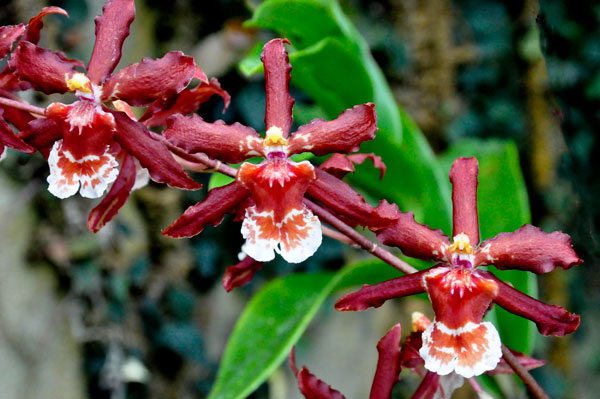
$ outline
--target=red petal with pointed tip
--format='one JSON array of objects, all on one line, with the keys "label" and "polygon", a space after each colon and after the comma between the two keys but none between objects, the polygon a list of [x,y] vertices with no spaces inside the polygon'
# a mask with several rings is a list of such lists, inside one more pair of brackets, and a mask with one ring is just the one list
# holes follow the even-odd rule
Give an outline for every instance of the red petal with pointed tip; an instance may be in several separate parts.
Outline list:
[{"label": "red petal with pointed tip", "polygon": [[235,182],[225,186],[212,189],[205,200],[188,208],[183,215],[161,233],[172,238],[190,237],[198,234],[209,224],[216,226],[221,223],[225,214],[231,211],[250,194],[243,186]]},{"label": "red petal with pointed tip", "polygon": [[189,153],[205,153],[211,157],[227,163],[238,163],[248,158],[263,154],[262,139],[255,130],[237,123],[226,125],[222,120],[214,123],[207,123],[199,116],[195,114],[188,117],[176,114],[167,120],[167,128],[163,133],[170,142]]},{"label": "red petal with pointed tip", "polygon": [[47,118],[39,118],[31,121],[24,130],[19,133],[19,137],[28,144],[40,152],[47,159],[54,143],[62,138],[62,131],[57,123]]},{"label": "red petal with pointed tip", "polygon": [[10,123],[20,131],[26,128],[27,124],[36,118],[32,116],[32,114],[28,112],[17,109],[16,108],[7,106],[5,107],[0,106],[0,112],[3,118]]},{"label": "red petal with pointed tip", "polygon": [[151,105],[144,115],[139,121],[150,127],[165,125],[168,117],[174,114],[180,114],[187,115],[196,111],[202,103],[206,102],[210,97],[216,94],[222,97],[225,103],[224,111],[229,106],[230,100],[230,96],[225,90],[221,89],[219,82],[214,78],[208,83],[202,83],[193,89],[187,89],[178,94],[174,99],[166,103],[158,101]]},{"label": "red petal with pointed tip", "polygon": [[125,113],[117,112],[112,112],[115,118],[116,124],[115,138],[127,152],[137,158],[141,165],[149,171],[151,178],[155,181],[168,184],[169,186],[186,189],[193,190],[201,188],[201,184],[195,182],[175,160],[170,152],[164,144],[152,138],[146,127],[142,124],[129,118]]},{"label": "red petal with pointed tip", "polygon": [[292,115],[292,109],[295,101],[291,96],[289,92],[289,86],[291,66],[289,62],[288,54],[283,43],[290,44],[287,39],[273,39],[264,46],[261,56],[261,61],[264,63],[266,91],[266,103],[265,122],[267,130],[274,126],[278,127],[282,130],[284,138],[288,136],[293,122]]},{"label": "red petal with pointed tip", "polygon": [[427,226],[417,223],[412,212],[400,213],[396,222],[389,227],[382,230],[377,233],[377,239],[386,245],[399,247],[406,256],[427,260],[446,261],[446,248],[450,243],[449,239],[445,236],[441,230],[432,230]]},{"label": "red petal with pointed tip", "polygon": [[380,202],[378,206],[374,208],[370,205],[346,183],[339,179],[316,167],[317,180],[310,185],[307,190],[307,194],[312,198],[318,201],[332,211],[345,222],[354,227],[358,225],[368,227],[374,230],[380,229],[391,225],[397,218],[400,213],[396,205],[391,205],[384,200]]},{"label": "red petal with pointed tip", "polygon": [[295,363],[295,347],[292,347],[289,356],[289,360],[290,366],[297,378],[299,389],[306,399],[346,399],[339,391],[335,390],[312,374],[311,374],[305,366],[299,372]]},{"label": "red petal with pointed tip", "polygon": [[400,361],[401,347],[400,343],[401,335],[401,327],[399,322],[389,330],[380,340],[377,345],[377,349],[379,354],[377,366],[370,393],[370,399],[387,399],[391,398],[392,389],[398,380],[401,369]]},{"label": "red petal with pointed tip", "polygon": [[47,50],[28,42],[21,42],[13,53],[9,61],[9,66],[15,70],[15,74],[21,79],[30,83],[33,88],[46,94],[61,93],[68,91],[67,82],[68,78],[75,72],[77,67],[81,67],[84,65],[78,60],[67,59],[61,52]]},{"label": "red petal with pointed tip", "polygon": [[26,28],[22,23],[18,25],[6,26],[0,27],[0,59],[2,59],[8,54],[12,47],[12,44],[22,35]]},{"label": "red petal with pointed tip", "polygon": [[134,0],[109,0],[103,7],[103,14],[96,17],[95,20],[96,27],[95,32],[96,39],[90,60],[87,69],[87,75],[91,82],[99,86],[115,68],[121,58],[123,43],[130,31],[129,27],[135,17],[135,9]]},{"label": "red petal with pointed tip", "polygon": [[59,7],[51,6],[53,7],[44,7],[37,16],[30,19],[27,28],[24,38],[24,40],[28,41],[35,44],[39,43],[40,37],[40,33],[43,26],[43,16],[50,14],[60,14],[64,15],[68,17],[68,13],[63,9]]},{"label": "red petal with pointed tip", "polygon": [[344,296],[335,304],[335,308],[340,311],[356,311],[365,310],[370,307],[379,307],[386,301],[390,299],[419,294],[425,291],[423,277],[430,270],[428,269],[422,271],[397,278],[381,283],[374,285],[365,285],[358,291]]},{"label": "red petal with pointed tip", "polygon": [[454,161],[449,174],[450,181],[453,187],[452,193],[453,211],[453,237],[461,233],[465,233],[469,237],[471,245],[475,248],[479,242],[479,232],[477,206],[478,163],[476,158],[461,158]]},{"label": "red petal with pointed tip", "polygon": [[375,110],[375,105],[371,103],[358,105],[343,112],[335,120],[327,121],[320,119],[316,119],[305,125],[299,127],[297,131],[290,137],[288,150],[289,154],[307,152],[311,152],[316,155],[324,155],[336,152],[341,152],[348,153],[357,151],[362,142],[373,139],[377,130],[377,120]]},{"label": "red petal with pointed tip", "polygon": [[120,99],[134,106],[146,106],[159,99],[167,99],[174,96],[185,88],[193,78],[196,68],[193,58],[185,55],[181,52],[172,51],[168,53],[163,57],[159,59],[144,58],[140,63],[129,65],[107,79],[103,85],[102,94],[102,100],[113,99]]},{"label": "red petal with pointed tip", "polygon": [[235,288],[245,285],[252,280],[257,270],[263,267],[263,263],[255,260],[247,255],[244,259],[235,265],[227,267],[224,275],[222,281],[223,286],[226,291],[229,292]]},{"label": "red petal with pointed tip", "polygon": [[421,383],[414,394],[412,395],[410,399],[433,399],[440,386],[439,382],[440,376],[433,372],[428,371],[425,376]]},{"label": "red petal with pointed tip", "polygon": [[348,173],[354,173],[355,169],[354,164],[362,164],[367,159],[371,159],[374,165],[374,167],[380,169],[380,178],[384,178],[386,167],[381,158],[372,153],[361,153],[349,155],[345,155],[338,153],[334,153],[332,156],[320,165],[320,169],[321,169],[341,179]]},{"label": "red petal with pointed tip", "polygon": [[525,225],[511,233],[500,233],[495,237],[484,241],[478,250],[475,257],[475,265],[485,265],[492,264],[501,270],[510,269],[524,270],[540,274],[550,272],[557,267],[568,269],[583,262],[571,247],[571,240],[569,236],[561,232],[546,233],[537,227],[530,225]]},{"label": "red petal with pointed tip", "polygon": [[122,163],[119,175],[113,184],[109,192],[97,206],[90,212],[87,223],[88,229],[96,233],[117,214],[119,210],[126,202],[134,185],[136,177],[136,169],[133,156],[126,154]]},{"label": "red petal with pointed tip", "polygon": [[576,330],[580,323],[580,319],[579,315],[570,313],[560,306],[546,304],[531,297],[513,288],[499,279],[489,272],[479,272],[487,277],[495,280],[499,288],[499,292],[494,302],[508,311],[528,319],[536,323],[537,327],[541,334],[548,335],[563,336]]},{"label": "red petal with pointed tip", "polygon": [[[31,153],[35,152],[35,148],[32,147],[15,135],[12,129],[4,120],[0,119],[0,146],[6,146],[14,149],[19,151],[31,154]],[[0,111],[0,117],[2,114],[1,109]]]},{"label": "red petal with pointed tip", "polygon": [[[546,364],[546,361],[533,358],[526,355],[520,352],[515,351],[509,348],[510,352],[516,357],[520,364],[528,370],[534,369],[542,366]],[[515,373],[511,366],[507,364],[503,357],[497,367],[493,370],[487,372],[485,373],[489,375],[504,374],[510,374]]]}]

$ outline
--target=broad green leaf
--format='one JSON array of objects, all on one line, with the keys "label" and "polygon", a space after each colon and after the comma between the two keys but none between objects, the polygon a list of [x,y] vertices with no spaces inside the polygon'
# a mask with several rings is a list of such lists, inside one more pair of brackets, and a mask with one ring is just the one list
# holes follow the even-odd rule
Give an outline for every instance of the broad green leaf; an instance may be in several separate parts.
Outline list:
[{"label": "broad green leaf", "polygon": [[[520,167],[516,145],[511,142],[496,140],[466,140],[453,145],[439,160],[443,170],[448,171],[453,161],[460,156],[476,156],[479,162],[478,208],[481,237],[481,241],[493,237],[501,232],[512,232],[530,221],[531,216],[526,188]],[[503,342],[512,349],[527,353],[531,352],[537,332],[534,323],[509,313],[498,307],[494,308],[495,313]],[[492,271],[504,281],[509,282],[517,289],[529,295],[536,296],[537,292],[536,277],[531,273],[516,270],[504,271],[494,270]]]},{"label": "broad green leaf", "polygon": [[231,334],[222,359],[217,379],[208,399],[241,399],[246,397],[268,378],[271,373],[285,360],[291,348],[298,340],[324,301],[332,291],[365,283],[375,284],[401,275],[396,270],[379,260],[372,260],[347,267],[336,273],[299,274],[290,275],[271,281],[256,294],[244,310]]},{"label": "broad green leaf", "polygon": [[227,185],[234,181],[235,179],[229,176],[219,173],[213,173],[210,177],[208,187],[209,190]]}]

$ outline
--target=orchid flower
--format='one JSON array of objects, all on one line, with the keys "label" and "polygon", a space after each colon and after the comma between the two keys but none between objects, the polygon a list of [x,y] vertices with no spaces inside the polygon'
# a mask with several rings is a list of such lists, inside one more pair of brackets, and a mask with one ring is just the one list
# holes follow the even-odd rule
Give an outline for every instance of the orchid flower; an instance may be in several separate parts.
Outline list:
[{"label": "orchid flower", "polygon": [[378,232],[377,237],[382,243],[399,247],[406,256],[440,262],[431,268],[372,286],[364,286],[361,290],[347,295],[337,302],[336,308],[343,311],[358,310],[380,306],[388,299],[427,292],[433,307],[435,319],[423,334],[423,345],[419,352],[428,370],[443,375],[454,372],[467,378],[495,369],[501,357],[501,344],[499,335],[493,323],[481,321],[493,302],[513,313],[534,321],[542,334],[562,336],[576,330],[579,325],[579,316],[568,312],[561,307],[548,305],[522,293],[503,282],[488,271],[480,270],[478,266],[493,265],[499,269],[515,269],[545,274],[557,267],[567,269],[582,262],[572,248],[569,236],[560,232],[546,233],[534,226],[525,225],[513,233],[502,233],[479,244],[479,231],[477,209],[477,186],[478,164],[476,158],[458,158],[450,170],[450,180],[453,185],[453,243],[439,230],[433,230],[416,222],[412,213],[402,214],[393,225]]},{"label": "orchid flower", "polygon": [[85,74],[76,70],[83,65],[79,61],[66,59],[61,53],[43,49],[28,41],[20,41],[8,64],[20,79],[30,83],[33,88],[47,94],[73,92],[79,100],[71,104],[51,103],[46,110],[46,117],[32,121],[20,136],[47,156],[50,168],[49,191],[60,198],[72,197],[78,190],[82,196],[92,198],[100,197],[121,172],[129,181],[135,169],[118,167],[139,161],[142,167],[147,168],[153,180],[186,189],[196,189],[201,186],[193,181],[174,159],[164,144],[153,139],[145,126],[122,113],[106,107],[111,101],[120,100],[132,106],[154,106],[160,111],[158,104],[171,104],[178,93],[182,91],[194,77],[206,82],[206,77],[191,58],[179,52],[169,52],[162,58],[154,60],[147,58],[112,74],[121,57],[121,49],[135,15],[134,0],[110,0],[103,6],[103,14],[96,18],[96,41]]},{"label": "orchid flower", "polygon": [[[187,209],[183,215],[162,233],[171,237],[188,237],[199,233],[208,224],[218,225],[225,214],[241,206],[243,211],[242,235],[246,240],[242,251],[258,263],[273,260],[277,251],[287,261],[293,263],[302,262],[313,254],[321,244],[322,237],[320,220],[302,203],[305,193],[317,200],[353,226],[359,224],[372,228],[380,228],[388,225],[395,219],[397,208],[383,201],[376,209],[370,206],[345,183],[321,169],[316,168],[307,161],[295,162],[288,157],[292,155],[309,151],[316,155],[323,155],[335,152],[351,152],[357,150],[362,141],[373,139],[377,129],[374,104],[368,103],[344,111],[336,120],[328,121],[317,119],[300,127],[291,136],[293,99],[289,93],[290,66],[287,52],[284,47],[285,39],[274,39],[265,45],[261,57],[265,69],[266,85],[266,133],[263,139],[254,129],[239,124],[227,125],[223,122],[207,123],[195,114],[190,117],[175,115],[169,119],[164,134],[171,143],[191,154],[203,153],[222,162],[238,163],[255,156],[263,157],[264,161],[257,165],[247,162],[243,163],[237,171],[236,182],[211,190],[206,200]],[[249,260],[243,265],[250,266]]]},{"label": "orchid flower", "polygon": [[[422,343],[422,336],[424,332],[431,323],[426,316],[415,311],[412,315],[412,328],[411,332],[401,345],[401,327],[399,323],[393,326],[380,340],[377,345],[378,355],[378,360],[369,398],[374,399],[391,399],[392,391],[395,385],[399,380],[399,376],[403,368],[409,368],[423,378],[411,399],[449,399],[454,391],[463,385],[463,377],[455,373],[442,376],[436,373],[422,369],[424,362],[419,353]],[[316,377],[304,366],[299,371],[296,366],[294,348],[292,348],[289,357],[290,366],[297,379],[299,389],[306,399],[344,399],[343,395]],[[529,357],[517,352],[512,352],[518,357],[519,363],[528,370],[542,366],[545,362]],[[502,361],[497,367],[487,374],[509,374],[514,371]]]}]

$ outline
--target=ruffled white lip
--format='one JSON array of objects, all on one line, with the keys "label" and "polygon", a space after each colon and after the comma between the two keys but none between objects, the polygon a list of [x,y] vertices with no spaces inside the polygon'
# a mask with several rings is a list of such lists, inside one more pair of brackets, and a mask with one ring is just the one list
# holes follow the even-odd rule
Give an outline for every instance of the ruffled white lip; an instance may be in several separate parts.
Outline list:
[{"label": "ruffled white lip", "polygon": [[288,263],[300,263],[314,254],[321,244],[322,236],[320,220],[307,209],[291,209],[283,219],[281,223],[275,223],[272,211],[257,212],[255,206],[247,208],[241,231],[246,242],[242,248],[243,252],[260,262],[266,262],[274,259],[275,253],[279,253]]},{"label": "ruffled white lip", "polygon": [[57,197],[63,199],[71,196],[75,194],[79,191],[82,197],[91,198],[98,198],[103,195],[109,185],[115,181],[118,175],[118,164],[113,155],[109,153],[108,147],[103,155],[88,155],[78,159],[74,158],[70,152],[62,149],[62,140],[55,142],[49,155],[48,161],[50,170],[50,174],[47,179],[49,185],[48,190]]}]

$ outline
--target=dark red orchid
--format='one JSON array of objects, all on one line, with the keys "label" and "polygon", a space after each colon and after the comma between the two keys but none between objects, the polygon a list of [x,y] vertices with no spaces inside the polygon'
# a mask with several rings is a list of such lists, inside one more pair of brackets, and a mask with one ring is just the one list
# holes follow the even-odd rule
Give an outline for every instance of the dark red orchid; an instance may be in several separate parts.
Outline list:
[{"label": "dark red orchid", "polygon": [[423,334],[423,345],[419,352],[428,370],[444,375],[453,371],[467,378],[495,369],[502,355],[499,335],[492,323],[481,321],[490,306],[495,303],[511,312],[534,321],[542,334],[561,336],[576,330],[579,325],[579,316],[568,312],[563,308],[545,304],[516,290],[487,271],[477,269],[478,266],[493,265],[499,269],[516,269],[545,274],[557,267],[567,269],[582,262],[572,249],[569,236],[560,232],[546,233],[534,226],[526,225],[512,233],[502,233],[479,244],[479,233],[477,209],[477,186],[478,164],[475,158],[459,158],[454,163],[450,172],[450,180],[453,185],[453,243],[439,230],[433,230],[415,222],[412,213],[402,214],[393,225],[377,232],[378,239],[385,244],[399,247],[406,256],[441,262],[428,269],[372,286],[365,286],[357,292],[344,296],[335,306],[342,311],[359,310],[380,306],[388,299],[427,292],[435,313],[435,320]]},{"label": "dark red orchid", "polygon": [[[415,311],[412,316],[412,331],[401,345],[401,328],[399,323],[393,326],[380,340],[377,345],[378,355],[378,360],[369,398],[374,399],[391,399],[394,386],[399,380],[399,376],[402,368],[409,368],[423,378],[420,384],[410,399],[449,399],[454,391],[463,385],[463,377],[455,373],[441,375],[424,369],[424,361],[420,355],[423,334],[431,324],[430,320],[424,315]],[[344,397],[339,391],[335,390],[312,374],[305,366],[298,370],[296,366],[294,348],[292,348],[289,357],[290,366],[297,379],[299,389],[306,399],[343,399]],[[517,358],[520,364],[528,370],[542,366],[546,363],[517,352],[511,351]],[[514,371],[502,360],[495,369],[487,372],[487,374],[510,374]]]},{"label": "dark red orchid", "polygon": [[[74,92],[79,100],[69,105],[54,102],[46,109],[46,119],[33,121],[21,135],[48,157],[50,167],[49,190],[60,198],[71,196],[79,190],[82,196],[93,198],[101,196],[109,185],[125,172],[121,166],[129,163],[125,158],[132,157],[147,169],[154,180],[185,189],[196,189],[201,186],[193,181],[171,155],[165,145],[153,139],[145,126],[121,113],[107,107],[105,103],[121,100],[132,106],[153,106],[154,112],[166,111],[162,107],[170,107],[194,77],[208,84],[206,77],[191,58],[179,52],[169,52],[162,58],[154,60],[148,58],[112,74],[121,57],[121,49],[135,15],[134,0],[110,0],[105,4],[102,15],[96,18],[96,42],[85,74],[76,70],[83,65],[79,61],[66,59],[61,53],[43,49],[28,41],[21,41],[12,55],[9,64],[20,79],[30,83],[33,88],[48,94],[55,93]],[[130,180],[132,169],[126,167],[128,175],[123,177]]]},{"label": "dark red orchid", "polygon": [[344,182],[322,170],[315,168],[307,161],[297,163],[289,159],[291,155],[309,151],[316,155],[323,155],[335,152],[351,152],[357,150],[361,142],[372,139],[377,129],[374,105],[370,103],[356,106],[343,112],[336,120],[328,121],[317,119],[300,127],[291,136],[293,98],[289,95],[290,66],[287,52],[284,47],[285,39],[274,39],[265,45],[261,57],[265,69],[266,85],[266,134],[264,140],[254,129],[239,124],[227,125],[223,122],[207,123],[198,116],[186,117],[177,114],[169,119],[164,134],[170,142],[189,153],[204,153],[222,162],[238,163],[257,155],[266,158],[261,164],[243,163],[239,169],[234,183],[210,191],[206,200],[189,208],[183,215],[162,233],[169,237],[188,237],[200,233],[207,224],[218,225],[225,214],[243,206],[245,210],[241,234],[247,240],[242,250],[255,261],[264,262],[272,260],[276,252],[289,262],[295,263],[303,261],[314,253],[320,245],[322,237],[320,221],[302,202],[305,194],[317,200],[349,224],[378,228],[387,226],[395,219],[397,208],[384,202],[374,209],[370,206]]}]

